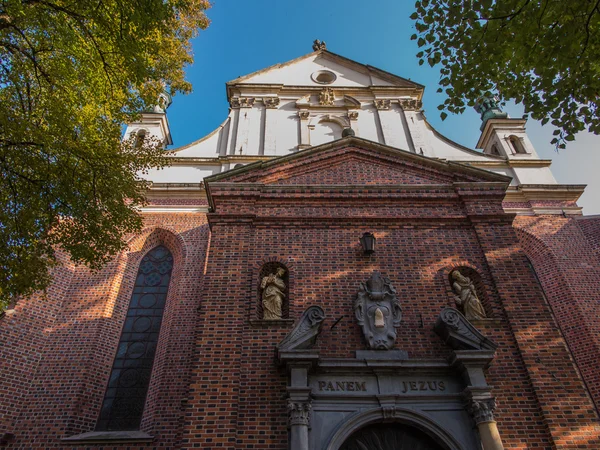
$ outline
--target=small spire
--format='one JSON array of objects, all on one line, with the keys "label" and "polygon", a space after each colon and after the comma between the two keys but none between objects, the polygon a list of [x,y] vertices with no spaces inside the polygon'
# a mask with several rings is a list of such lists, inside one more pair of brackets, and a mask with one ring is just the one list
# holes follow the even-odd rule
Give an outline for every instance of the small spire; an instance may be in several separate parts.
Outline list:
[{"label": "small spire", "polygon": [[325,41],[321,41],[317,39],[315,40],[314,41],[312,47],[314,51],[326,50],[326,45]]}]

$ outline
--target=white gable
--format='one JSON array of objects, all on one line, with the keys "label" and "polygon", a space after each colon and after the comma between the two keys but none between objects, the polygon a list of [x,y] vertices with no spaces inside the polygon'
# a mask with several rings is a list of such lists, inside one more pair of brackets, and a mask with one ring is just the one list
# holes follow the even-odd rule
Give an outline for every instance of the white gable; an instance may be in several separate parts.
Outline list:
[{"label": "white gable", "polygon": [[[203,177],[271,157],[287,155],[339,139],[345,128],[351,128],[357,137],[432,158],[463,162],[512,177],[514,185],[524,184],[555,184],[547,162],[539,160],[534,150],[523,154],[499,156],[464,147],[444,137],[428,124],[421,109],[424,86],[379,69],[353,61],[325,50],[319,50],[285,63],[275,65],[228,82],[227,93],[231,106],[227,118],[216,130],[200,140],[176,149],[171,156],[176,158],[172,166],[161,171],[152,171],[146,176],[155,183],[199,184]],[[498,141],[515,132],[516,121],[525,143],[524,121],[506,120],[493,136]],[[151,121],[148,115],[140,125],[150,129]]]},{"label": "white gable", "polygon": [[359,64],[341,64],[341,59],[327,53],[312,53],[301,58],[283,64],[279,64],[238,79],[231,82],[233,84],[239,83],[250,84],[281,84],[289,86],[320,86],[321,84],[313,80],[312,75],[322,70],[326,70],[334,73],[337,79],[328,86],[340,87],[394,86],[398,85],[375,76],[367,68]]}]

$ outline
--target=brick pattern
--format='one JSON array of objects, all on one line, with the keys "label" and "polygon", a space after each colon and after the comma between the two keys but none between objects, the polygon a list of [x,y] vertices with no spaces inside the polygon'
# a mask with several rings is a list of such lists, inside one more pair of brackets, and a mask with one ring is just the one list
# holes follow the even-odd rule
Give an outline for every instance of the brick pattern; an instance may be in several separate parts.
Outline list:
[{"label": "brick pattern", "polygon": [[598,220],[568,218],[557,216],[539,216],[535,217],[519,217],[515,222],[515,228],[521,245],[534,267],[548,300],[593,398],[597,409],[600,408],[600,360],[598,356],[600,349],[600,323],[598,319],[600,308],[600,261],[594,239],[598,239]]},{"label": "brick pattern", "polygon": [[[93,273],[82,267],[75,268],[63,298],[43,300],[37,296],[20,302],[17,310],[10,318],[14,327],[7,327],[5,320],[0,320],[0,332],[20,341],[9,347],[0,346],[0,359],[5,360],[13,353],[32,359],[37,356],[40,362],[22,379],[32,381],[24,386],[20,410],[9,415],[15,419],[5,430],[16,435],[7,448],[82,448],[63,444],[61,438],[94,430],[121,332],[140,259],[151,249],[161,244],[169,248],[174,258],[174,268],[145,409],[141,429],[156,437],[154,446],[158,448],[174,448],[181,437],[182,408],[186,398],[193,361],[193,344],[198,329],[197,310],[201,302],[199,287],[208,239],[208,228],[205,215],[189,214],[158,214],[146,216],[147,228],[129,242],[129,251],[121,254],[101,271]],[[141,445],[106,445],[101,448],[147,448],[146,444]],[[57,277],[58,286],[69,279]],[[31,346],[23,346],[23,340],[32,342]],[[5,386],[5,378],[0,378],[0,385]],[[7,404],[2,396],[0,404]],[[21,334],[13,333],[16,327]]]},{"label": "brick pattern", "polygon": [[[22,364],[24,369],[0,384],[3,395],[18,395],[21,406],[16,408],[0,397],[0,406],[14,418],[5,428],[17,437],[7,448],[82,448],[63,445],[60,438],[94,429],[141,256],[159,243],[168,247],[175,257],[174,272],[141,429],[156,437],[151,448],[287,449],[286,373],[275,363],[275,347],[291,329],[284,323],[256,327],[257,285],[263,265],[277,261],[289,269],[289,317],[297,319],[308,305],[321,305],[328,316],[316,345],[322,357],[352,357],[354,350],[364,348],[363,336],[354,318],[353,301],[359,285],[377,269],[392,280],[403,308],[403,320],[398,332],[397,347],[408,350],[410,358],[443,359],[451,353],[432,330],[441,308],[455,305],[448,274],[457,267],[477,272],[491,319],[477,322],[477,327],[500,346],[486,376],[498,403],[495,416],[506,449],[600,448],[600,431],[597,415],[521,247],[531,256],[525,235],[558,234],[565,228],[548,229],[542,218],[516,219],[519,241],[511,217],[502,211],[503,188],[497,185],[450,184],[457,179],[428,167],[407,167],[414,163],[384,161],[391,156],[364,149],[333,149],[280,167],[244,173],[226,181],[272,183],[256,189],[213,183],[210,188],[217,210],[209,214],[147,214],[145,231],[130,241],[130,251],[120,255],[101,272],[93,273],[79,267],[58,275],[48,304],[36,297],[22,301],[14,314],[0,321],[0,331],[10,345],[0,348],[0,356]],[[321,186],[361,176],[356,160],[365,161],[365,173],[376,174],[383,183],[327,190]],[[410,172],[428,180],[428,187],[385,188],[386,181],[399,179]],[[363,255],[358,239],[367,230],[377,236],[376,253],[370,257]],[[320,187],[314,191],[309,185],[294,188],[276,183],[293,176]],[[577,268],[572,265],[556,283],[568,283]],[[334,169],[327,168],[333,154],[346,159]],[[148,448],[148,445],[106,445],[93,448]],[[311,170],[311,160],[324,162],[321,170]],[[570,232],[565,231],[565,252]]]}]

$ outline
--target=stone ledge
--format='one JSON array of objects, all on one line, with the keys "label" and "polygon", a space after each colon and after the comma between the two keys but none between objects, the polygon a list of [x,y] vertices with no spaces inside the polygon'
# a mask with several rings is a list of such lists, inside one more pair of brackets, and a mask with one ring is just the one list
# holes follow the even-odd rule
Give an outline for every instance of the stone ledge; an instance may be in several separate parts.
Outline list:
[{"label": "stone ledge", "polygon": [[87,444],[94,443],[112,443],[122,442],[131,443],[138,443],[153,442],[154,437],[142,431],[101,431],[99,432],[88,432],[61,439],[63,442]]},{"label": "stone ledge", "polygon": [[260,319],[250,319],[249,322],[252,328],[266,328],[270,327],[283,328],[288,328],[294,324],[295,320],[293,319],[266,320]]}]

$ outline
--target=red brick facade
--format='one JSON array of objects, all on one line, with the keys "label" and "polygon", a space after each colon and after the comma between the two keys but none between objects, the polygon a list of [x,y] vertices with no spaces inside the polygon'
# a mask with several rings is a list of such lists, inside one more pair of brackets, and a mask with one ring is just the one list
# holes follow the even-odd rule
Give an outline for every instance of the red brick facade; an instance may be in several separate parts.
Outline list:
[{"label": "red brick facade", "polygon": [[[286,400],[287,373],[276,362],[275,347],[291,329],[291,321],[264,322],[260,318],[259,275],[264,263],[277,262],[289,270],[288,318],[296,320],[309,305],[320,305],[328,316],[315,346],[321,358],[350,358],[365,345],[352,308],[358,286],[377,269],[392,280],[404,312],[396,343],[414,361],[445,360],[451,351],[432,330],[442,307],[455,305],[448,274],[459,266],[477,272],[488,319],[474,321],[474,325],[499,347],[485,377],[497,401],[495,416],[504,446],[511,449],[600,448],[600,424],[592,398],[598,403],[598,327],[596,318],[599,270],[596,223],[558,217],[517,217],[503,212],[502,203],[508,178],[458,164],[439,162],[351,137],[287,157],[256,164],[206,179],[211,213],[147,213],[144,233],[131,239],[129,248],[98,274],[66,264],[59,268],[49,293],[24,300],[0,321],[0,432],[15,435],[4,445],[8,448],[194,448],[287,449],[288,443]],[[151,443],[74,444],[60,439],[94,430],[140,260],[145,253],[161,243],[174,255],[174,269],[141,428],[154,438]],[[364,231],[372,231],[377,238],[375,255],[364,256],[358,240]],[[534,265],[544,291],[528,263],[527,255]]]}]

